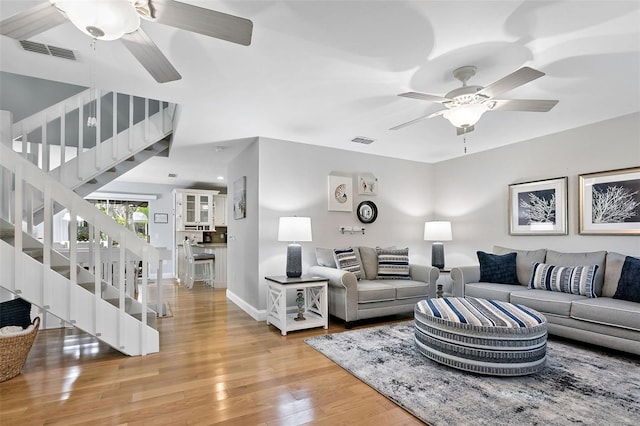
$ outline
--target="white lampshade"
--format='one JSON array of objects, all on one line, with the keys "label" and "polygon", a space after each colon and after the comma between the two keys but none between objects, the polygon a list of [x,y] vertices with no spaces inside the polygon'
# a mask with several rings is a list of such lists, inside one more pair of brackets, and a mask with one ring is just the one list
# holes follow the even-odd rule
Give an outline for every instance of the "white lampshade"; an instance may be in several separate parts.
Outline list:
[{"label": "white lampshade", "polygon": [[119,38],[126,34],[137,30],[140,26],[140,17],[132,3],[128,0],[95,0],[89,1],[67,0],[50,0],[54,5],[63,11],[74,25],[83,32],[91,37],[102,40],[114,40]]},{"label": "white lampshade", "polygon": [[448,221],[432,221],[430,222],[425,222],[424,235],[424,241],[452,241],[452,236],[451,223]]},{"label": "white lampshade", "polygon": [[281,217],[279,220],[278,241],[312,241],[312,237],[311,222],[309,217]]},{"label": "white lampshade", "polygon": [[488,110],[488,106],[483,103],[478,103],[463,105],[447,110],[442,115],[453,125],[458,128],[463,128],[472,126],[476,124],[484,113]]}]

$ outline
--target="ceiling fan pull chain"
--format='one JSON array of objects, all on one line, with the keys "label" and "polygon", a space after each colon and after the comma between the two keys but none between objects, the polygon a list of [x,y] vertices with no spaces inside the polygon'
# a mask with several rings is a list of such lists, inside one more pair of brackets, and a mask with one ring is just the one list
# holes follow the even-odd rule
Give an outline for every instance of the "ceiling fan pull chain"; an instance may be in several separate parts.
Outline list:
[{"label": "ceiling fan pull chain", "polygon": [[95,89],[95,60],[96,38],[92,38],[92,41],[90,46],[91,52],[90,77],[90,87],[89,110],[89,115],[87,119],[87,127],[96,127],[97,123],[96,114],[96,105],[93,103],[96,102]]}]

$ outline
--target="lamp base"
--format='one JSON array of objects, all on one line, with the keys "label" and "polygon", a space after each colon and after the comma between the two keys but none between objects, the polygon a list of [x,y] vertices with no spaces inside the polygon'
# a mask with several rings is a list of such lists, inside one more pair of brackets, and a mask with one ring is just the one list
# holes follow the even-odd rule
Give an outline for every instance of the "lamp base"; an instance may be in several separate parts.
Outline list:
[{"label": "lamp base", "polygon": [[301,249],[301,245],[293,243],[288,245],[287,251],[286,272],[286,276],[290,278],[299,278],[302,274]]},{"label": "lamp base", "polygon": [[443,270],[445,264],[444,257],[444,247],[443,243],[439,242],[433,242],[432,245],[432,252],[431,250],[432,258],[431,263],[433,267],[436,267]]}]

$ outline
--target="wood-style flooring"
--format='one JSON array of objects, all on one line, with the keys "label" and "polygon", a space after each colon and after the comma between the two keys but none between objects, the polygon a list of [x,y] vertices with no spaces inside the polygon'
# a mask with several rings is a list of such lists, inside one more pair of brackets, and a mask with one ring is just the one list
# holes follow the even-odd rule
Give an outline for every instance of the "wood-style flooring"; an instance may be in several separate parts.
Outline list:
[{"label": "wood-style flooring", "polygon": [[423,424],[414,417],[304,343],[308,336],[345,331],[340,321],[331,322],[329,331],[321,328],[292,332],[282,337],[278,329],[253,319],[225,298],[225,289],[211,289],[197,282],[192,291],[169,281],[164,288],[173,316],[159,320],[160,352],[142,357],[127,357],[74,328],[40,330],[21,375],[0,384],[0,425],[76,425],[77,424],[106,425],[296,425],[300,424],[339,425],[400,425]]}]

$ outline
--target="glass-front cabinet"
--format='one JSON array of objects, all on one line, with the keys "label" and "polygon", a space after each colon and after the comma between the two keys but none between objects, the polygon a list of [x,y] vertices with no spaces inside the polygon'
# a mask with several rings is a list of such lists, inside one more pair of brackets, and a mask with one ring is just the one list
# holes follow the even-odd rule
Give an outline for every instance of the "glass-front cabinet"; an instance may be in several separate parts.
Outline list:
[{"label": "glass-front cabinet", "polygon": [[213,201],[214,195],[219,191],[193,190],[188,189],[186,190],[175,190],[176,216],[177,231],[211,231],[215,230]]}]

